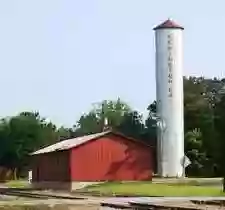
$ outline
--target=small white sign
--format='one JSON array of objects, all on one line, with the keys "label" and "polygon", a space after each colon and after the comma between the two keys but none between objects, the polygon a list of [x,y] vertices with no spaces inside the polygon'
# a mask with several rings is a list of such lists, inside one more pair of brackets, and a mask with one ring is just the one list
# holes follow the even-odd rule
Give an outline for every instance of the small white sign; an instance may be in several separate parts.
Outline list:
[{"label": "small white sign", "polygon": [[28,171],[28,182],[31,183],[32,181],[32,171],[30,171],[32,170]]},{"label": "small white sign", "polygon": [[190,159],[186,156],[184,156],[183,166],[185,167],[185,168],[191,164],[191,163]]}]

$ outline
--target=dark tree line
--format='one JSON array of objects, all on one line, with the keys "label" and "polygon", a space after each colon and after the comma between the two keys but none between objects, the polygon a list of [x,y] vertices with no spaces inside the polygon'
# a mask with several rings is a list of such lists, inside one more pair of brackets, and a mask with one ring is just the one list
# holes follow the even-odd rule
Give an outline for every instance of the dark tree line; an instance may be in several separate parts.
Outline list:
[{"label": "dark tree line", "polygon": [[[156,109],[157,105],[155,101],[147,106],[148,113],[148,117],[144,120],[143,116],[136,110],[133,109],[127,104],[119,99],[117,100],[105,100],[95,105],[91,111],[81,116],[72,128],[68,128],[62,127],[58,128],[52,123],[47,121],[35,112],[24,112],[12,117],[1,119],[0,126],[0,165],[14,171],[15,175],[20,173],[29,163],[29,154],[34,151],[40,148],[68,138],[90,134],[103,131],[104,118],[108,118],[108,125],[112,128],[127,135],[139,139],[156,147]],[[225,79],[206,79],[202,77],[190,77],[184,79],[184,111],[185,133],[185,153],[190,159],[192,163],[187,169],[188,176],[203,176],[207,177],[220,176],[224,173],[223,160],[223,147],[225,150]]]}]

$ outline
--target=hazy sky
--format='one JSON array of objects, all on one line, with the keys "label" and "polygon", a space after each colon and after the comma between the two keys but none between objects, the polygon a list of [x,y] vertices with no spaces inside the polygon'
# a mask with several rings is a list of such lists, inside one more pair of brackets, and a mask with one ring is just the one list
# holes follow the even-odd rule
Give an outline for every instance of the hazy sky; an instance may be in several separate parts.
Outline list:
[{"label": "hazy sky", "polygon": [[1,93],[0,116],[12,115],[25,110],[38,110],[43,115],[59,125],[63,124],[67,126],[74,124],[81,114],[88,111],[93,103],[106,99],[115,99],[119,96],[134,108],[144,113],[148,104],[155,99],[154,47],[154,34],[152,30],[153,26],[170,17],[185,27],[184,46],[185,64],[184,75],[204,75],[208,77],[223,77],[225,69],[225,4],[223,0],[208,1],[202,0],[191,0],[187,1],[173,0],[168,1],[164,0],[151,1],[147,0],[0,0],[0,66],[1,76],[0,89]]}]

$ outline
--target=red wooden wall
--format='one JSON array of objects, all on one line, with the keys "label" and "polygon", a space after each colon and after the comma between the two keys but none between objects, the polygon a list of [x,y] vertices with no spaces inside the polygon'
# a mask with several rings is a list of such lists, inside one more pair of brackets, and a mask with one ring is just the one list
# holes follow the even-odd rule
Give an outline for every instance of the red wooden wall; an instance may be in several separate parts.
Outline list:
[{"label": "red wooden wall", "polygon": [[151,148],[141,144],[137,142],[131,141],[122,136],[113,134],[110,134],[99,139],[91,141],[85,144],[71,150],[71,181],[103,181],[107,180],[111,181],[130,180],[151,180],[152,176],[152,159]]}]

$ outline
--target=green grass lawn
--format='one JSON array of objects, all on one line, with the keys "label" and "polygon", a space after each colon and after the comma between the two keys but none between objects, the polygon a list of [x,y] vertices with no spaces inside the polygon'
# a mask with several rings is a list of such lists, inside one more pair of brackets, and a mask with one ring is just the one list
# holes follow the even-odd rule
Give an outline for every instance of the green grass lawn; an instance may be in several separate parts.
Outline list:
[{"label": "green grass lawn", "polygon": [[111,195],[138,196],[221,196],[225,195],[222,192],[222,187],[200,186],[187,185],[168,184],[162,183],[164,184],[159,184],[148,182],[123,182],[119,183],[107,182],[109,183],[104,183],[96,185],[89,186],[83,189],[86,191],[98,193],[102,195]]},{"label": "green grass lawn", "polygon": [[13,188],[25,188],[29,187],[29,185],[28,181],[24,180],[12,180],[7,182],[4,184],[8,187]]}]

